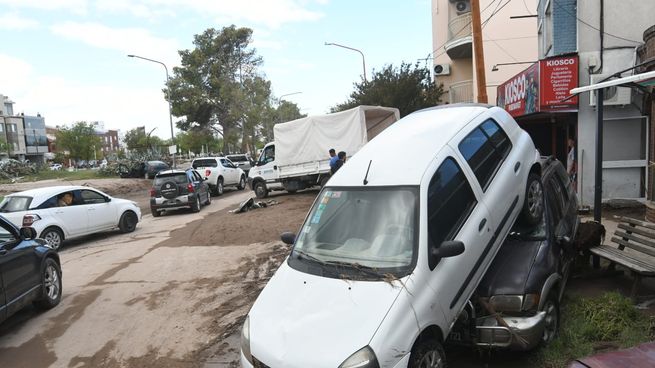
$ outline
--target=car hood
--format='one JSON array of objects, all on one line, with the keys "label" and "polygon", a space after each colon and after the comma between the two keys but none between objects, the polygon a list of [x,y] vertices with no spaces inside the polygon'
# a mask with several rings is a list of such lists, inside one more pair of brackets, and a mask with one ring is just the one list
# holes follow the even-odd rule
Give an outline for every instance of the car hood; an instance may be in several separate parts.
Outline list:
[{"label": "car hood", "polygon": [[541,240],[524,240],[508,238],[502,246],[480,283],[476,291],[479,296],[488,297],[495,295],[523,295],[525,290],[525,285],[536,256],[543,241]]},{"label": "car hood", "polygon": [[402,289],[383,281],[351,281],[317,276],[300,272],[292,268],[285,262],[271,279],[259,296],[249,314],[251,351],[252,355],[265,364],[272,367],[337,367],[352,354],[368,344]]}]

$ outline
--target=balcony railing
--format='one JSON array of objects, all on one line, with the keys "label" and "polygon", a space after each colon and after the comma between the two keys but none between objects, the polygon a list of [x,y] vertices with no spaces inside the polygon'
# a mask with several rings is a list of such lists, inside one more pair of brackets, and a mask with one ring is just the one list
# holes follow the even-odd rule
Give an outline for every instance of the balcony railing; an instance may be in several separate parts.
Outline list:
[{"label": "balcony railing", "polygon": [[467,13],[457,16],[450,21],[448,27],[448,42],[461,38],[468,37],[472,35],[471,17],[471,13]]},{"label": "balcony railing", "polygon": [[449,103],[473,103],[473,80],[465,80],[455,83],[451,84],[449,88]]}]

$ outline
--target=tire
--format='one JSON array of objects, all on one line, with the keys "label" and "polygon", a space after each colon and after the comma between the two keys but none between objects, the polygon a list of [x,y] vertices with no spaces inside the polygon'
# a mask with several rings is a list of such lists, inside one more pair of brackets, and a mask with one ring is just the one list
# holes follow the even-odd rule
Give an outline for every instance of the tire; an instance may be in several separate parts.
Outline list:
[{"label": "tire", "polygon": [[327,175],[323,175],[321,179],[320,180],[319,184],[321,188],[325,186],[329,180],[330,177]]},{"label": "tire", "polygon": [[208,190],[206,194],[207,195],[207,199],[205,203],[206,207],[207,206],[211,204],[211,196]]},{"label": "tire", "polygon": [[241,176],[239,183],[237,186],[238,191],[239,190],[243,190],[246,186],[246,181],[245,176]]},{"label": "tire", "polygon": [[215,189],[215,192],[216,196],[220,196],[223,195],[224,191],[223,179],[218,177]]},{"label": "tire", "polygon": [[134,212],[130,211],[125,211],[122,215],[119,221],[119,228],[122,233],[128,233],[133,232],[136,228],[138,221],[138,217]]},{"label": "tire", "polygon": [[544,196],[543,185],[538,174],[530,173],[527,180],[525,197],[520,216],[521,223],[528,226],[533,226],[539,224],[542,220],[544,208]]},{"label": "tire", "polygon": [[151,208],[151,212],[153,217],[157,217],[161,216],[161,212],[157,210]]},{"label": "tire", "polygon": [[50,309],[58,305],[61,299],[62,290],[61,271],[59,266],[53,258],[46,258],[41,277],[42,277],[42,294],[39,299],[35,300],[34,304],[37,308],[45,310]]},{"label": "tire", "polygon": [[408,365],[408,368],[443,368],[447,367],[444,350],[440,343],[435,339],[427,339],[420,342],[412,349]]},{"label": "tire", "polygon": [[199,195],[196,195],[195,198],[195,202],[191,207],[192,212],[194,212],[195,213],[200,211],[201,205]]},{"label": "tire", "polygon": [[550,343],[554,340],[557,335],[559,331],[560,317],[560,312],[556,289],[552,289],[549,294],[541,310],[547,312],[544,321],[544,333],[542,337],[541,344],[546,345]]},{"label": "tire", "polygon": [[176,198],[179,194],[179,189],[177,183],[173,181],[168,181],[164,183],[163,183],[159,189],[160,192],[162,196],[163,197],[167,199],[172,199]]},{"label": "tire", "polygon": [[264,181],[258,181],[254,186],[254,188],[253,188],[257,198],[266,198],[268,195],[268,190]]},{"label": "tire", "polygon": [[40,238],[44,239],[51,248],[57,251],[61,246],[63,244],[64,238],[62,231],[57,228],[53,227],[46,228],[41,234]]}]

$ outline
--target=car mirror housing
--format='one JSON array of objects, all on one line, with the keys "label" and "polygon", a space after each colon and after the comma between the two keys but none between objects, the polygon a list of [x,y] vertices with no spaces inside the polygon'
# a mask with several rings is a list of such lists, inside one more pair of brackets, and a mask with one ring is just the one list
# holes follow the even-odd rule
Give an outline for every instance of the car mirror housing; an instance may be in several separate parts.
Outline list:
[{"label": "car mirror housing", "polygon": [[296,238],[296,234],[289,232],[285,232],[281,234],[281,239],[285,244],[289,245],[293,245],[295,242]]},{"label": "car mirror housing", "polygon": [[105,202],[111,202],[111,197],[107,196],[105,198]]},{"label": "car mirror housing", "polygon": [[37,234],[35,229],[31,227],[21,227],[20,230],[20,235],[23,240],[32,240],[36,238]]},{"label": "car mirror housing", "polygon": [[441,243],[438,247],[433,247],[431,250],[431,256],[437,259],[452,257],[462,254],[466,250],[463,242],[456,240],[452,240],[450,241],[445,241]]}]

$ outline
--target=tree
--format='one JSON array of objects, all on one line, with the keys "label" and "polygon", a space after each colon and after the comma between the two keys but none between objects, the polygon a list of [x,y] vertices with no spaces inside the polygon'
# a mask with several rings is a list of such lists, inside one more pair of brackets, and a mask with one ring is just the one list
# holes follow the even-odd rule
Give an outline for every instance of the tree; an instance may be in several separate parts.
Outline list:
[{"label": "tree", "polygon": [[82,121],[74,124],[71,128],[65,127],[60,129],[56,134],[57,147],[69,151],[69,157],[75,160],[90,160],[94,159],[94,150],[99,150],[101,146],[101,138],[96,133],[92,124]]},{"label": "tree", "polygon": [[282,100],[276,108],[271,110],[268,114],[268,116],[263,122],[261,136],[264,140],[266,142],[272,141],[274,137],[273,130],[275,124],[283,123],[307,116],[300,113],[298,106],[292,102]]},{"label": "tree", "polygon": [[173,76],[167,85],[165,92],[171,101],[173,115],[185,117],[176,123],[179,129],[186,131],[192,128],[211,129],[223,136],[223,151],[227,153],[234,149],[239,139],[243,137],[236,129],[243,128],[244,110],[243,98],[250,95],[244,87],[245,81],[252,80],[257,76],[257,67],[263,62],[254,49],[249,48],[252,38],[252,30],[248,28],[238,28],[234,25],[218,30],[211,28],[193,38],[194,50],[180,50],[181,67],[174,67]]},{"label": "tree", "polygon": [[363,81],[355,84],[355,89],[347,101],[332,108],[331,112],[343,111],[361,105],[377,105],[399,108],[401,117],[418,110],[438,104],[443,93],[443,86],[434,84],[430,79],[430,71],[426,68],[421,67],[417,64],[413,66],[404,62],[397,68],[387,64],[381,71],[374,72],[372,80],[368,82]]},{"label": "tree", "polygon": [[176,137],[177,144],[183,153],[190,151],[196,153],[203,152],[216,152],[220,151],[222,141],[214,136],[211,131],[200,129],[192,129],[188,131],[179,133]]},{"label": "tree", "polygon": [[126,146],[130,151],[142,153],[150,151],[155,150],[164,145],[165,145],[165,141],[158,137],[150,134],[145,134],[143,130],[135,128],[127,131],[124,139]]}]

